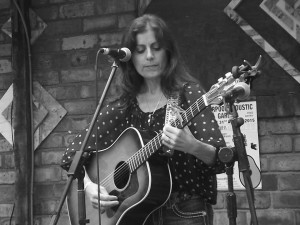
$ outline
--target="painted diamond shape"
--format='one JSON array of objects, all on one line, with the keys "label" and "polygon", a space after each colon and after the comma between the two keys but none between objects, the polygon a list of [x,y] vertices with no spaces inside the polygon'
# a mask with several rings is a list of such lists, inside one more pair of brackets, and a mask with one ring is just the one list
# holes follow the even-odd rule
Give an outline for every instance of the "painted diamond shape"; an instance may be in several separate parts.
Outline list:
[{"label": "painted diamond shape", "polygon": [[[33,99],[34,139],[34,149],[36,149],[40,144],[52,131],[58,124],[63,118],[67,112],[44,88],[37,82],[33,82]],[[13,85],[11,85],[0,101],[0,132],[7,141],[13,146],[13,142],[12,135],[14,130],[11,125],[12,117],[11,111],[11,107],[13,100]]]},{"label": "painted diamond shape", "polygon": [[31,14],[29,14],[31,30],[31,43],[32,45],[43,32],[46,29],[47,25],[34,11],[30,9],[29,12]]},{"label": "painted diamond shape", "polygon": [[33,96],[33,111],[34,115],[33,117],[34,127],[34,131],[36,131],[36,130],[46,117],[48,114],[48,112],[46,108],[40,103],[36,100],[35,96]]},{"label": "painted diamond shape", "polygon": [[12,31],[11,18],[9,18],[7,22],[4,23],[1,29],[1,30],[11,38],[12,38]]},{"label": "painted diamond shape", "polygon": [[8,109],[11,107],[13,99],[13,86],[12,84],[1,99],[0,102],[0,132],[3,136],[11,145],[13,144],[12,137],[13,132],[13,128],[11,125],[11,124],[10,120],[7,119],[11,113],[11,109]]},{"label": "painted diamond shape", "polygon": [[7,107],[7,108],[3,110],[2,115],[11,125],[12,118],[11,120],[12,114],[12,101]]},{"label": "painted diamond shape", "polygon": [[[34,102],[35,108],[40,112],[33,114],[38,117],[36,118],[35,123],[39,125],[37,127],[35,130],[34,135],[34,149],[36,149],[39,145],[51,132],[58,124],[63,118],[66,114],[67,112],[49,93],[37,82],[33,82],[34,94]],[[48,112],[45,114],[44,108]],[[43,112],[39,111],[43,108]]]},{"label": "painted diamond shape", "polygon": [[[31,43],[32,45],[43,32],[46,29],[47,25],[32,9],[29,9],[29,16],[31,31]],[[5,33],[11,38],[12,38],[12,31],[11,18],[9,18],[7,22],[2,26],[1,30]]]}]

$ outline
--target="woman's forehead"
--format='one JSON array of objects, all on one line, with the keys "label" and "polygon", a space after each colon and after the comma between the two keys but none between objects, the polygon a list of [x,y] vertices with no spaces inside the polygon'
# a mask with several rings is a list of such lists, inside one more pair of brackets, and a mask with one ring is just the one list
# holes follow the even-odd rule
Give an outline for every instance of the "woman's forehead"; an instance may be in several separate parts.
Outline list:
[{"label": "woman's forehead", "polygon": [[141,33],[138,33],[136,37],[137,46],[138,45],[147,44],[157,42],[157,40],[156,35],[154,30],[149,26],[150,27],[146,27],[145,31]]}]

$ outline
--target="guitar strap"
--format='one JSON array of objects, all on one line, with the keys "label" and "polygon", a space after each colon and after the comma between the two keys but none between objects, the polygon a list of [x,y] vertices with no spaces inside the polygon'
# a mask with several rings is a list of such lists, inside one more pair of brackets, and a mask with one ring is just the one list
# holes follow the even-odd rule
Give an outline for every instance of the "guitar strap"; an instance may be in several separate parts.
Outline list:
[{"label": "guitar strap", "polygon": [[[179,104],[180,100],[179,95],[172,95],[174,96],[170,96],[167,101],[166,111],[165,120],[165,125],[167,124],[174,125],[175,121],[180,121],[181,123],[182,119],[180,113],[181,111],[185,111],[184,110],[180,108]],[[174,151],[175,150],[167,149],[165,148],[167,147],[163,147],[164,154],[167,156],[172,156]]]},{"label": "guitar strap", "polygon": [[173,125],[177,118],[180,122],[182,121],[180,113],[181,111],[185,111],[184,110],[180,108],[179,103],[179,95],[175,95],[177,96],[171,96],[168,98],[166,110],[165,123],[166,124],[168,124]]}]

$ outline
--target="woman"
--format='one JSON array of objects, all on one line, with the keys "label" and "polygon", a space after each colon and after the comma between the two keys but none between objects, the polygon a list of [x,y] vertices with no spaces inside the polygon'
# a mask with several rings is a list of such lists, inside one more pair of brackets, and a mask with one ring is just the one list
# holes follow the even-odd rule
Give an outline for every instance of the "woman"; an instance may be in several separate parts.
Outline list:
[{"label": "woman", "polygon": [[[130,62],[119,62],[122,73],[117,79],[113,93],[99,115],[97,124],[90,138],[87,148],[96,149],[96,136],[98,136],[98,149],[105,149],[112,145],[121,133],[128,127],[133,127],[140,131],[145,143],[152,139],[158,133],[162,131],[161,142],[163,147],[148,160],[154,165],[167,164],[170,169],[172,184],[171,193],[157,210],[147,217],[147,224],[181,225],[186,224],[212,224],[213,220],[212,205],[216,203],[216,174],[223,172],[224,167],[217,158],[218,149],[225,144],[213,114],[209,107],[192,120],[190,124],[180,130],[173,122],[182,120],[181,115],[193,102],[204,94],[199,85],[185,70],[176,45],[164,21],[155,15],[143,15],[133,21],[125,34],[123,46],[129,48],[133,54]],[[104,186],[100,186],[100,209],[102,213],[118,206],[124,200],[112,193],[109,194]],[[79,150],[86,131],[83,131],[74,141],[64,154],[62,161],[62,167],[67,170],[70,164],[74,151]],[[85,190],[94,207],[98,208],[98,193],[97,184],[91,181],[86,172],[85,181]],[[173,120],[165,121],[167,106],[172,108],[173,114]],[[133,215],[132,222],[136,221]],[[175,102],[179,107],[174,106]]]}]

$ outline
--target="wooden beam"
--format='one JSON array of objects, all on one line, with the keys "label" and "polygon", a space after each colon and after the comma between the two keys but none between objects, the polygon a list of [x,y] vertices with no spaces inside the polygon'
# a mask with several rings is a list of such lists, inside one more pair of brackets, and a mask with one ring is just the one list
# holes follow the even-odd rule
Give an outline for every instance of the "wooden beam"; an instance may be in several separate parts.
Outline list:
[{"label": "wooden beam", "polygon": [[[12,0],[12,28],[13,58],[12,63],[14,74],[13,124],[14,130],[14,150],[16,171],[15,194],[15,212],[14,216],[16,225],[26,225],[33,224],[32,211],[32,190],[31,186],[32,180],[32,173],[33,153],[32,130],[31,95],[32,91],[31,77],[30,58],[28,52],[30,52],[30,44],[28,44],[26,37],[30,36],[29,15],[29,1],[17,0]],[[28,32],[24,29],[24,23]],[[19,8],[15,6],[17,2]]]}]

